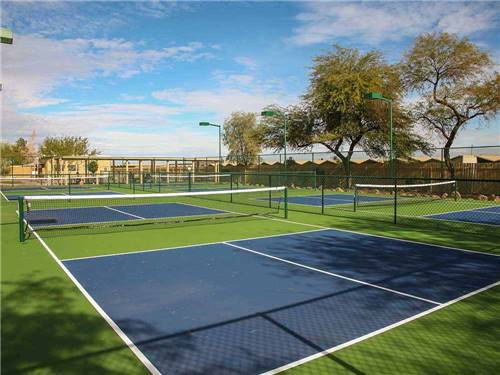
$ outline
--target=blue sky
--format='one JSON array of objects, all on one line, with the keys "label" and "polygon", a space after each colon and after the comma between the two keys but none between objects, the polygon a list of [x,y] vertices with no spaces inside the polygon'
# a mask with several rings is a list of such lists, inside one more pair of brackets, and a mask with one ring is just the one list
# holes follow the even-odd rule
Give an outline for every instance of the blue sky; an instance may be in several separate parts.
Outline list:
[{"label": "blue sky", "polygon": [[[2,24],[14,31],[14,45],[2,45],[2,137],[9,141],[21,136],[28,138],[35,128],[38,141],[49,135],[86,135],[103,154],[160,155],[217,155],[217,129],[197,127],[199,120],[221,123],[234,111],[258,111],[267,104],[289,105],[297,102],[308,86],[308,75],[313,57],[330,49],[334,43],[363,50],[379,49],[389,62],[397,62],[416,36],[427,31],[448,31],[467,37],[490,52],[498,67],[500,60],[499,25],[500,3],[493,2],[231,2],[44,2],[1,2]],[[500,144],[500,123],[498,119],[486,124],[474,124],[460,134],[456,145]]]}]

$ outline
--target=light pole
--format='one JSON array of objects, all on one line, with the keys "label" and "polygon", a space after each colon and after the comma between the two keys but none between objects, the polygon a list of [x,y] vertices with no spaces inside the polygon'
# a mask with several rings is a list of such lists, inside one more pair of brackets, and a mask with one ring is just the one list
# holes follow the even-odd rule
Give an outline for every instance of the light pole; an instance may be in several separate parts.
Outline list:
[{"label": "light pole", "polygon": [[277,115],[281,115],[282,118],[284,123],[284,164],[285,174],[287,171],[287,118],[286,114],[282,114],[278,112],[272,111],[263,111],[262,110],[261,115],[265,117],[273,117]]},{"label": "light pole", "polygon": [[218,154],[219,162],[219,173],[221,170],[222,166],[221,147],[221,125],[215,124],[213,124],[209,122],[199,122],[199,126],[211,126],[216,127],[218,128],[219,136],[218,134],[219,148],[219,156]]},{"label": "light pole", "polygon": [[[13,35],[12,31],[6,28],[0,28],[0,42],[3,44],[13,44]],[[2,85],[0,82],[0,92],[2,89]]]},{"label": "light pole", "polygon": [[390,131],[390,146],[389,155],[391,175],[394,178],[396,175],[395,170],[394,149],[393,151],[394,146],[393,142],[394,142],[393,128],[392,115],[392,99],[384,97],[381,93],[375,92],[370,92],[365,94],[365,99],[372,100],[381,100],[387,103],[388,107],[388,119]]}]

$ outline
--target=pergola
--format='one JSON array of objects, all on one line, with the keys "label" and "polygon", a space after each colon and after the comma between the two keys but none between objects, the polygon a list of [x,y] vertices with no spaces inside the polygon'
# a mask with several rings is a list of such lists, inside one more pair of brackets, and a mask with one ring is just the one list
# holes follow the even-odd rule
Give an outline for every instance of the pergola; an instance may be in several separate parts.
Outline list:
[{"label": "pergola", "polygon": [[70,156],[54,157],[42,156],[39,160],[46,165],[50,174],[56,173],[56,163],[71,162],[71,161],[82,162],[85,164],[85,174],[88,174],[88,163],[93,160],[98,161],[109,161],[111,165],[110,175],[112,175],[118,172],[124,172],[128,181],[129,172],[138,171],[142,181],[143,172],[156,173],[162,172],[169,173],[176,173],[188,171],[193,174],[203,172],[203,165],[206,172],[209,165],[213,166],[213,173],[220,173],[220,165],[219,158],[215,157],[187,157],[131,156],[114,156],[92,155],[84,155],[82,156]]}]

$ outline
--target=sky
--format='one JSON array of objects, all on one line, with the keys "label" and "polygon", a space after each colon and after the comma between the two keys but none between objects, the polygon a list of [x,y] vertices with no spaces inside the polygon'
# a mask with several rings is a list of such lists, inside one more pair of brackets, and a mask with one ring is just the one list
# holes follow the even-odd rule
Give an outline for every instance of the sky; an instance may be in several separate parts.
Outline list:
[{"label": "sky", "polygon": [[[106,155],[216,156],[218,151],[217,128],[198,127],[200,120],[220,124],[234,111],[260,112],[265,105],[275,104],[284,106],[297,103],[308,87],[310,69],[314,56],[330,51],[334,44],[356,48],[363,52],[375,49],[381,51],[389,63],[397,62],[419,34],[431,31],[445,31],[468,37],[491,55],[496,64],[500,66],[500,2],[169,2],[147,1],[134,2],[42,1],[1,1],[1,25],[14,31],[14,45],[1,45],[2,119],[2,140],[12,141],[20,137],[29,139],[34,129],[38,143],[46,136],[76,135],[88,137],[93,145]],[[474,123],[460,133],[455,145],[460,146],[500,144],[500,118],[487,123]]]}]

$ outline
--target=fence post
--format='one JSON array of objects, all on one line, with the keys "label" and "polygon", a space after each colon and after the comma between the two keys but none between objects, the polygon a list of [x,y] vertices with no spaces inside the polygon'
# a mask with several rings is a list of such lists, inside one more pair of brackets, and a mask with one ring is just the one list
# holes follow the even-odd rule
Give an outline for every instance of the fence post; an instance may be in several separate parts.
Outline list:
[{"label": "fence post", "polygon": [[[321,193],[321,213],[324,214],[324,191],[325,179],[325,175],[322,176]],[[316,177],[315,175],[315,179],[316,181]]]},{"label": "fence post", "polygon": [[19,238],[20,242],[24,242],[25,240],[24,221],[24,196],[19,196],[18,199],[18,206],[19,226]]},{"label": "fence post", "polygon": [[397,179],[398,178],[394,177],[394,216],[393,221],[395,225],[397,222],[397,186]]},{"label": "fence post", "polygon": [[285,187],[284,194],[284,211],[285,211],[284,215],[285,219],[288,219],[288,189],[289,188]]},{"label": "fence post", "polygon": [[[272,176],[270,173],[268,176],[268,186],[269,188],[272,187]],[[270,190],[268,194],[270,196],[268,198],[269,202],[269,208],[271,208],[272,198],[272,194]]]}]

